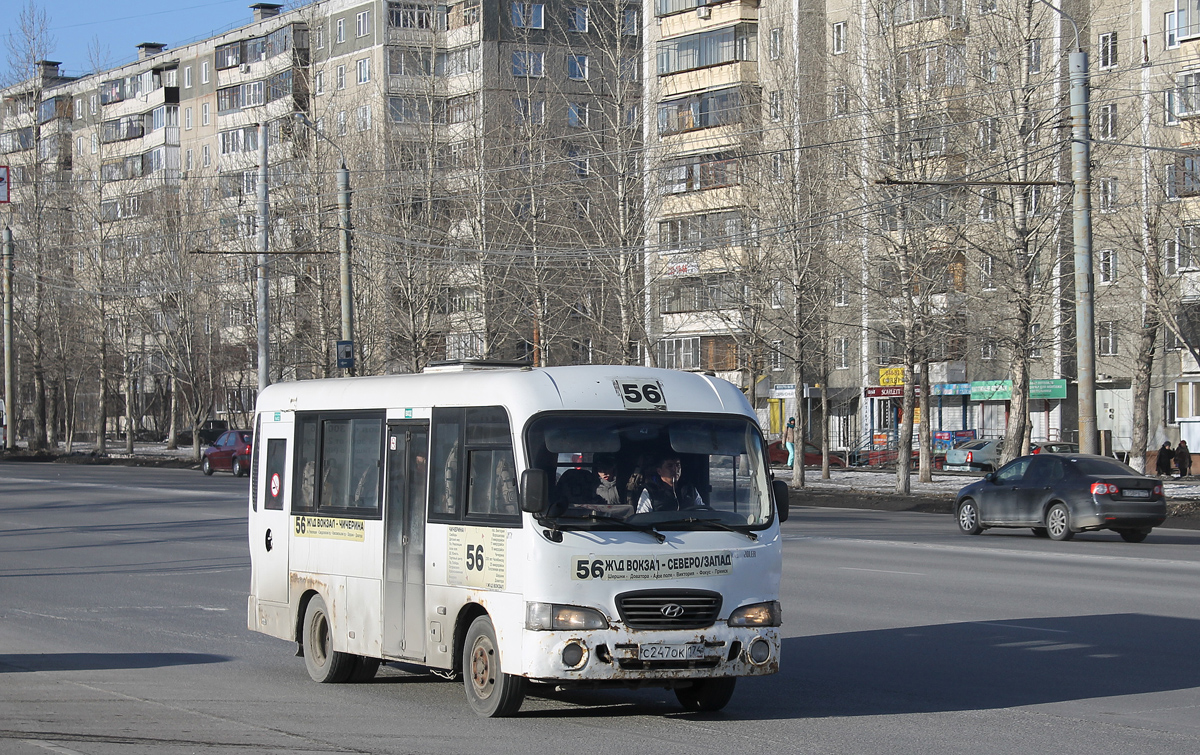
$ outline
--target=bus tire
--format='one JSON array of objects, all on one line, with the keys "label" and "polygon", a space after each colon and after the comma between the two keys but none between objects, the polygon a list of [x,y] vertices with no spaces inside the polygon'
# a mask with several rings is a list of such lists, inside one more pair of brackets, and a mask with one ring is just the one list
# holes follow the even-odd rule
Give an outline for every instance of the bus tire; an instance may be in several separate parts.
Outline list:
[{"label": "bus tire", "polygon": [[678,700],[685,709],[692,712],[712,712],[721,710],[730,702],[735,689],[737,677],[722,677],[698,680],[689,686],[675,688],[675,693]]},{"label": "bus tire", "polygon": [[485,615],[476,618],[469,627],[464,641],[462,665],[465,690],[469,704],[478,715],[485,718],[511,716],[519,710],[525,696],[526,678],[501,672],[495,632],[489,617]]},{"label": "bus tire", "polygon": [[352,671],[349,677],[349,681],[353,683],[362,683],[371,681],[376,675],[381,664],[380,659],[363,656],[359,656],[355,658]]},{"label": "bus tire", "polygon": [[311,678],[318,683],[339,683],[347,681],[354,670],[356,657],[350,654],[332,650],[332,626],[327,608],[321,596],[314,594],[307,606],[303,625],[302,638],[305,664]]}]

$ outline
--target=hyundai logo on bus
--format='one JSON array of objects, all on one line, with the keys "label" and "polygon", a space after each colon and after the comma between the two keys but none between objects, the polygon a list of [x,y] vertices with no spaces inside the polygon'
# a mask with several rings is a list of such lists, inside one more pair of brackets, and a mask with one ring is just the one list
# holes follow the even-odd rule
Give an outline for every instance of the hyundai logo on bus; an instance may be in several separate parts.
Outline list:
[{"label": "hyundai logo on bus", "polygon": [[684,613],[684,609],[681,605],[673,603],[667,603],[659,610],[666,618],[678,618]]}]

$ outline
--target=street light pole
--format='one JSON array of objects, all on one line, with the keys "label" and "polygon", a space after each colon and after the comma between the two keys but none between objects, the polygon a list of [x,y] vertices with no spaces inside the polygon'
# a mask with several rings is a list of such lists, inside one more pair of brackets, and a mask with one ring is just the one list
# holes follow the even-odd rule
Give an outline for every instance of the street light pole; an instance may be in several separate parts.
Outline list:
[{"label": "street light pole", "polygon": [[260,392],[270,385],[269,330],[269,297],[268,274],[269,228],[268,164],[267,129],[265,123],[258,123],[258,147],[259,157],[257,189],[257,296],[258,386]]},{"label": "street light pole", "polygon": [[11,229],[6,226],[3,232],[3,335],[4,357],[4,399],[6,419],[6,429],[3,444],[5,449],[10,450],[15,447],[15,416],[14,391],[15,373],[13,347],[13,293],[12,286],[13,264],[13,237]]},{"label": "street light pole", "polygon": [[[352,248],[351,235],[351,193],[349,173],[344,153],[340,146],[315,126],[304,113],[296,112],[293,117],[315,134],[329,143],[337,150],[341,159],[341,165],[337,174],[338,196],[340,296],[341,310],[341,341],[354,344],[352,281],[350,260]],[[354,353],[352,345],[350,365],[347,369],[349,375],[356,375],[356,368],[353,357]]]}]

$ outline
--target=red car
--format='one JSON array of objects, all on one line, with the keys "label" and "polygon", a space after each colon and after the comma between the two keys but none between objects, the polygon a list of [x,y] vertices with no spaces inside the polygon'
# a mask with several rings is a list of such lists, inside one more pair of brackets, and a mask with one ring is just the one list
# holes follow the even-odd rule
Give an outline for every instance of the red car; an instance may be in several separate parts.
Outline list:
[{"label": "red car", "polygon": [[202,470],[205,475],[212,475],[216,470],[230,471],[236,476],[245,476],[249,474],[250,462],[250,455],[252,447],[252,433],[247,430],[229,430],[220,435],[214,443],[203,451]]},{"label": "red car", "polygon": [[[789,454],[781,441],[776,440],[769,443],[768,448],[769,461],[772,466],[785,466]],[[804,443],[804,466],[821,466],[821,449],[812,444]],[[829,458],[830,467],[846,467],[847,465],[843,458],[831,452]]]}]

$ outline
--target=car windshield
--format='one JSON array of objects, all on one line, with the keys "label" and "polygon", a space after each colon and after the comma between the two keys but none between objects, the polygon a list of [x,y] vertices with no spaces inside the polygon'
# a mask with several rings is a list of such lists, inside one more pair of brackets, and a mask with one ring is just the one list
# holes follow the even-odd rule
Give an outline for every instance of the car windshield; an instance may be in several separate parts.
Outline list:
[{"label": "car windshield", "polygon": [[1114,459],[1081,457],[1068,460],[1075,466],[1078,472],[1085,475],[1103,476],[1110,475],[1126,475],[1143,476],[1130,467]]},{"label": "car windshield", "polygon": [[770,516],[770,497],[761,434],[755,422],[743,417],[690,417],[619,414],[615,415],[551,415],[532,421],[526,432],[530,466],[546,470],[550,483],[550,506],[546,516],[562,527],[613,527],[612,518],[631,524],[662,529],[712,528],[713,523],[745,527],[765,526]]}]

